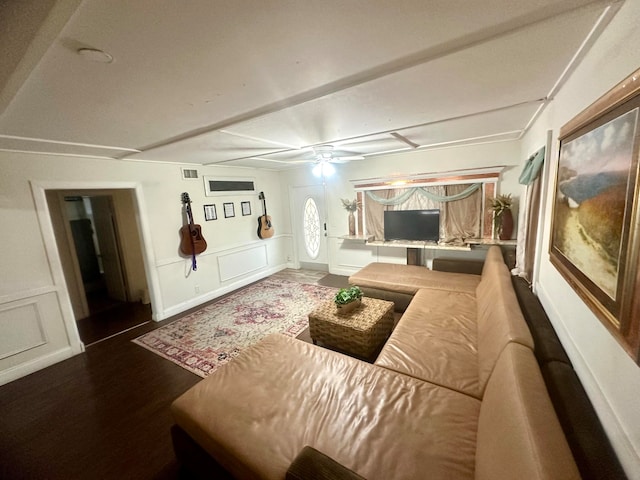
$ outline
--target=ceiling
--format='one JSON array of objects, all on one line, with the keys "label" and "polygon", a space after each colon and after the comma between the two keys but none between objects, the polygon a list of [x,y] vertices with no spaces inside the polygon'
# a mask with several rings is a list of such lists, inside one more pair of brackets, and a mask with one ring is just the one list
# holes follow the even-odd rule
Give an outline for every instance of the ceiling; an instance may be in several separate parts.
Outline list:
[{"label": "ceiling", "polygon": [[[392,152],[452,145],[519,139],[621,6],[619,1],[553,0],[430,0],[193,0],[185,3],[172,0],[27,0],[0,2],[0,144],[0,150],[210,165],[215,164],[280,169],[314,160],[310,147],[328,144],[351,155],[367,157]],[[114,59],[104,64],[77,52],[83,48],[100,49]]]}]

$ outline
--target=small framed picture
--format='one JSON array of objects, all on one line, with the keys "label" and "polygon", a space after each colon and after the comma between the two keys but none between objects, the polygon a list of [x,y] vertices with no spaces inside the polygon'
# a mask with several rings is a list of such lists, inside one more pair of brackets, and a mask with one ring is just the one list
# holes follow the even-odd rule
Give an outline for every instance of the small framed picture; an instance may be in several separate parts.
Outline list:
[{"label": "small framed picture", "polygon": [[245,216],[251,215],[251,203],[248,201],[244,201],[242,202],[241,203],[242,215]]},{"label": "small framed picture", "polygon": [[217,218],[216,208],[215,204],[210,204],[208,205],[204,205],[204,209],[205,219],[207,221],[216,220]]},{"label": "small framed picture", "polygon": [[228,202],[230,203],[223,203],[224,212],[225,218],[228,218],[235,217],[234,203],[232,202]]}]

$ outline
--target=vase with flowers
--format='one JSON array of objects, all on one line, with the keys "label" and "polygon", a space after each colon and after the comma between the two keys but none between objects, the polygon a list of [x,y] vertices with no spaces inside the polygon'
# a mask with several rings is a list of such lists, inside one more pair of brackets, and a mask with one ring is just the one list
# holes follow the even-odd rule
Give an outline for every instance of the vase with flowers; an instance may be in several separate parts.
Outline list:
[{"label": "vase with flowers", "polygon": [[356,235],[356,222],[354,213],[359,209],[360,205],[357,199],[352,200],[346,199],[341,199],[343,206],[349,213],[348,221],[349,229],[349,235],[352,236]]},{"label": "vase with flowers", "polygon": [[513,215],[511,209],[513,202],[510,194],[506,194],[504,195],[499,195],[492,199],[492,203],[491,208],[493,212],[494,220],[494,230],[500,240],[507,240],[511,239],[514,224],[513,219]]}]

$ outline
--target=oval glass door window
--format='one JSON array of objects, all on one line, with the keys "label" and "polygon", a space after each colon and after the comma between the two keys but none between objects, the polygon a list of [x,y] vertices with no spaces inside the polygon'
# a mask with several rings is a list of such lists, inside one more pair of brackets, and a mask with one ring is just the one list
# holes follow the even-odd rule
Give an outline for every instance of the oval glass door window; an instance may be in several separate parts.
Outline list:
[{"label": "oval glass door window", "polygon": [[303,221],[305,248],[309,256],[313,259],[318,257],[320,246],[321,225],[317,206],[315,202],[312,198],[309,198],[305,201],[303,215]]}]

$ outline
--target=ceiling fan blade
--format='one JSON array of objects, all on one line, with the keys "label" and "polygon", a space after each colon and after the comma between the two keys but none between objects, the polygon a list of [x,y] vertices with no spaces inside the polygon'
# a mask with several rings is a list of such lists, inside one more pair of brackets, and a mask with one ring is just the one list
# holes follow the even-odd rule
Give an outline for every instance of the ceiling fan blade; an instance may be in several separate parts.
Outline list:
[{"label": "ceiling fan blade", "polygon": [[331,161],[335,163],[346,163],[350,161],[359,160],[363,160],[366,158],[363,156],[356,155],[353,155],[349,156],[342,156],[334,157]]}]

